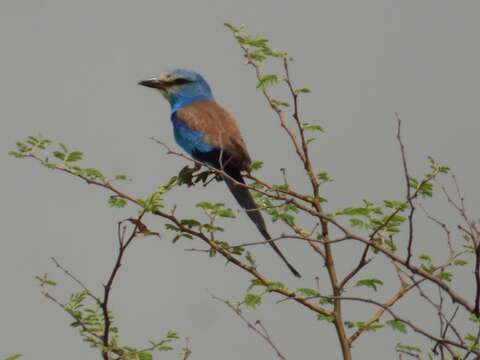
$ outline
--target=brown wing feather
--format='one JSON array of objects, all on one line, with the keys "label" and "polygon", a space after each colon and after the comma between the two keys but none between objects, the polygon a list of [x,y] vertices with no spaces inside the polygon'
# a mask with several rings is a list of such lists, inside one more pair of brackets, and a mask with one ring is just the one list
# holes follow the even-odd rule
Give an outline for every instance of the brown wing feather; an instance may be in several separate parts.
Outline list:
[{"label": "brown wing feather", "polygon": [[205,141],[224,150],[229,152],[233,156],[233,160],[242,171],[250,167],[251,160],[234,116],[214,101],[200,101],[191,104],[178,110],[177,114],[180,119],[185,122],[188,127],[204,134]]}]

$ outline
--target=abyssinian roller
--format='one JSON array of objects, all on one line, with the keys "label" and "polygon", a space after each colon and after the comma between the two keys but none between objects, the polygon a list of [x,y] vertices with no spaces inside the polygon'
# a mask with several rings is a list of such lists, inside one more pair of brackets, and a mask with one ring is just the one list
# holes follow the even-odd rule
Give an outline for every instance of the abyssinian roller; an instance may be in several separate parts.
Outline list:
[{"label": "abyssinian roller", "polygon": [[[215,101],[210,87],[200,74],[182,69],[178,69],[138,83],[141,85],[157,89],[171,105],[171,119],[176,142],[191,156],[196,160],[223,171],[223,179],[240,206],[245,209],[247,214],[267,241],[272,239],[267,230],[264,219],[244,181],[241,172],[250,168],[251,160],[234,116]],[[269,243],[295,276],[300,277],[299,273],[288,261],[274,242],[270,240]]]}]

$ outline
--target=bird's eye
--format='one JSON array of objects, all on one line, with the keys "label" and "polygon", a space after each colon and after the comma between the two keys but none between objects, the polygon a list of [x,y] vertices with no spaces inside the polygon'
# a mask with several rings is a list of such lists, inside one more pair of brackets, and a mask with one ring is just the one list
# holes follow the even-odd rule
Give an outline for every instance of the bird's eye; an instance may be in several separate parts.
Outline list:
[{"label": "bird's eye", "polygon": [[183,78],[177,78],[172,81],[172,84],[177,85],[181,85],[188,84],[193,82],[194,81]]}]

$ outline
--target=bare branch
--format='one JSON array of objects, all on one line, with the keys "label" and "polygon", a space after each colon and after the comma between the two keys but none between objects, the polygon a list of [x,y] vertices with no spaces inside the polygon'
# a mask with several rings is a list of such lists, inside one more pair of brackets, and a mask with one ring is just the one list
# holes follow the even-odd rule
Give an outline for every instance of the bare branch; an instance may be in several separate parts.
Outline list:
[{"label": "bare branch", "polygon": [[283,359],[281,360],[286,360],[286,358],[275,344],[272,339],[268,332],[259,319],[254,324],[247,319],[243,314],[241,310],[238,306],[233,305],[230,301],[222,299],[212,294],[211,293],[212,298],[223,303],[229,307],[245,324],[265,341],[275,352],[278,358]]}]

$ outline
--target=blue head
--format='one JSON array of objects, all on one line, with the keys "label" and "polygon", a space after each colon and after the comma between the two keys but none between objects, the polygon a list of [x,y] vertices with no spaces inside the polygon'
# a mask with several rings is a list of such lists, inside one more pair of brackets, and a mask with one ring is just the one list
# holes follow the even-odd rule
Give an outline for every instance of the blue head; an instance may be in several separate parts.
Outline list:
[{"label": "blue head", "polygon": [[160,91],[170,104],[173,112],[196,101],[213,100],[213,95],[209,86],[202,76],[195,72],[182,69],[176,69],[172,71],[165,73],[153,78],[139,82],[140,85],[154,88]]}]

